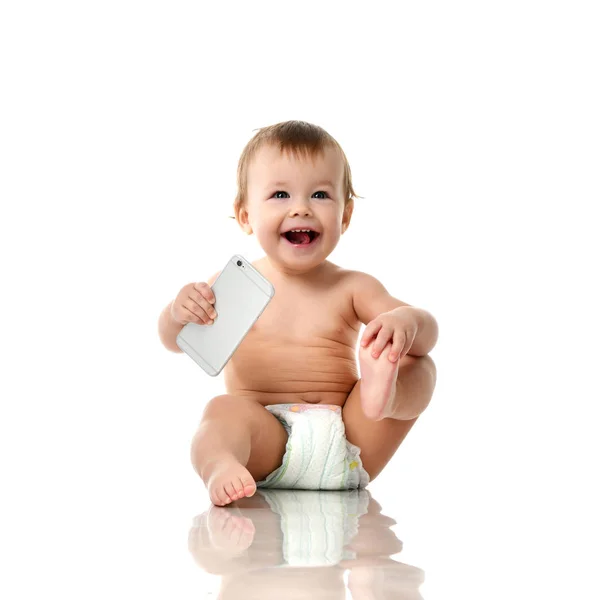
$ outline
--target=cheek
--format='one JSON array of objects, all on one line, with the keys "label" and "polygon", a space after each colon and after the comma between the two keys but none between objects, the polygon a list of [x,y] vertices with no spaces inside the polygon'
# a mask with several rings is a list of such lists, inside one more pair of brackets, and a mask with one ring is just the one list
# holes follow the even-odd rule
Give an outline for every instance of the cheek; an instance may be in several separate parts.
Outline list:
[{"label": "cheek", "polygon": [[335,233],[340,233],[342,230],[342,215],[335,212],[328,220],[328,231]]},{"label": "cheek", "polygon": [[256,219],[255,220],[253,229],[258,239],[263,240],[271,239],[277,236],[277,232],[278,228],[277,222],[273,222],[272,219],[268,219],[264,216]]},{"label": "cheek", "polygon": [[277,215],[270,212],[263,211],[261,212],[256,212],[254,216],[254,225],[255,229],[260,231],[265,234],[275,232],[278,230],[280,223],[280,219]]}]

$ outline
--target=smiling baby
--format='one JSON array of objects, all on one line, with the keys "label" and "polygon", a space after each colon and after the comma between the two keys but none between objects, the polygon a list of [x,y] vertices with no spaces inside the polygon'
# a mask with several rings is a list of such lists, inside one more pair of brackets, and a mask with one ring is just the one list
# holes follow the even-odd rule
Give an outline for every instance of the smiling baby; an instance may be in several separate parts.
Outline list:
[{"label": "smiling baby", "polygon": [[[226,392],[208,401],[191,447],[192,462],[215,505],[224,505],[255,493],[256,487],[319,489],[343,489],[364,487],[382,471],[431,399],[436,379],[435,365],[428,355],[439,337],[436,319],[427,311],[394,298],[378,280],[367,273],[343,268],[326,260],[349,227],[355,203],[349,162],[337,141],[321,127],[301,121],[288,121],[260,129],[246,145],[239,160],[234,214],[243,232],[255,236],[265,255],[251,263],[273,284],[276,293],[223,370]],[[190,321],[208,327],[217,316],[217,305],[211,288],[218,272],[204,281],[185,284],[159,317],[159,336],[165,348],[180,353],[175,340],[182,327]],[[366,326],[357,352],[357,342],[362,323]],[[382,241],[374,240],[382,256]]]}]

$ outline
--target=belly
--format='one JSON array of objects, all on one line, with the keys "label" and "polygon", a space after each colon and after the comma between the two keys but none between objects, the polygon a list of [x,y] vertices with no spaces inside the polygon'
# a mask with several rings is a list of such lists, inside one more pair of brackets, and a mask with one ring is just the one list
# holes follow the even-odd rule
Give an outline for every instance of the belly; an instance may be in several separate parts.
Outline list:
[{"label": "belly", "polygon": [[318,341],[311,338],[309,344],[293,342],[279,343],[268,342],[247,336],[225,368],[224,373],[228,394],[252,396],[264,405],[295,402],[333,404],[342,406],[358,379],[358,373],[354,348],[347,345],[327,340]]}]

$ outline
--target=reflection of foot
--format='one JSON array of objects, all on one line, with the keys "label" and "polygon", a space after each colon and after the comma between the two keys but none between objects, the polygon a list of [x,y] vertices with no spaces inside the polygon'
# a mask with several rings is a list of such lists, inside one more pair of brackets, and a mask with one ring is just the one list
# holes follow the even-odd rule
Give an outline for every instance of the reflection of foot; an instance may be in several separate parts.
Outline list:
[{"label": "reflection of foot", "polygon": [[248,518],[242,516],[238,510],[236,515],[228,509],[224,509],[220,507],[212,507],[207,514],[207,527],[211,543],[214,550],[219,550],[232,553],[244,551],[252,544],[255,532],[255,528],[252,521]]},{"label": "reflection of foot", "polygon": [[213,503],[218,506],[224,506],[235,500],[248,496],[252,496],[256,490],[256,485],[254,480],[249,471],[234,458],[225,458],[218,461],[214,466],[206,482],[210,498]]},{"label": "reflection of foot", "polygon": [[371,420],[380,420],[391,415],[395,406],[394,400],[399,362],[391,362],[388,358],[391,348],[390,344],[386,346],[378,358],[373,358],[371,354],[372,344],[359,350],[359,364],[361,375],[360,394],[363,413]]}]

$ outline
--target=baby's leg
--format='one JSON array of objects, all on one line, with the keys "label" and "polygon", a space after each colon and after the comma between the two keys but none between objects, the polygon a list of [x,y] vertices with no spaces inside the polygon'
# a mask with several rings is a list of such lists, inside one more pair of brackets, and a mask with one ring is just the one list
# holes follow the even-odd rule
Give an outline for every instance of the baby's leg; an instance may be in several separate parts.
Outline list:
[{"label": "baby's leg", "polygon": [[[357,381],[343,408],[343,417],[348,441],[360,447],[363,466],[373,480],[381,471],[389,461],[409,432],[420,414],[430,402],[436,384],[436,367],[430,356],[417,357],[408,355],[400,360],[397,379],[390,404],[395,410],[394,414],[380,420],[373,420],[364,413],[361,392],[361,380]],[[377,360],[388,360],[389,345]],[[395,364],[387,362],[387,371],[395,370]],[[384,370],[385,366],[381,364],[379,369]]]},{"label": "baby's leg", "polygon": [[261,480],[281,465],[288,436],[282,424],[256,400],[246,397],[223,395],[212,399],[206,406],[201,423],[192,443],[191,454],[193,466],[207,487],[211,499],[214,504],[222,506],[240,498],[254,495],[256,488],[255,482]]}]

